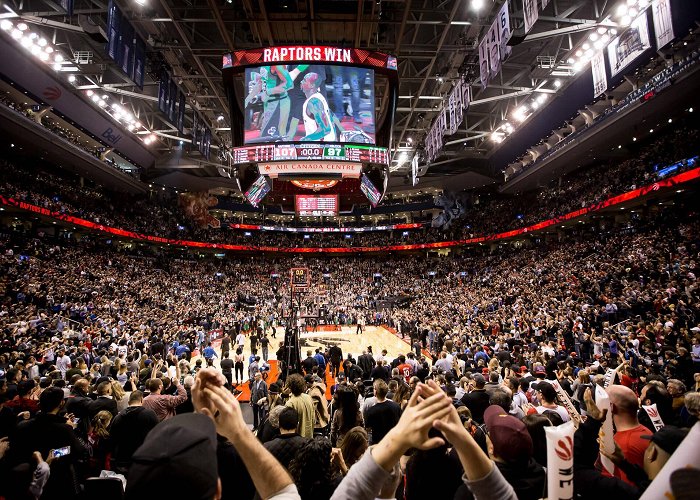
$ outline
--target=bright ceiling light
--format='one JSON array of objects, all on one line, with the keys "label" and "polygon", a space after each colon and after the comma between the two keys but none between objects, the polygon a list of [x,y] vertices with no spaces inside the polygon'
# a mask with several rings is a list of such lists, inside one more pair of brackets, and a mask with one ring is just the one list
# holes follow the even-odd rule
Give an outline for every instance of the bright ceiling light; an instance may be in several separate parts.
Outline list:
[{"label": "bright ceiling light", "polygon": [[554,81],[554,84],[555,88],[560,88],[562,84],[561,85],[561,81],[557,79],[557,80]]},{"label": "bright ceiling light", "polygon": [[539,103],[537,101],[533,101],[531,105],[534,111],[535,110],[539,108]]},{"label": "bright ceiling light", "polygon": [[72,83],[76,81],[76,79],[75,75],[71,75],[68,77],[68,81]]},{"label": "bright ceiling light", "polygon": [[583,50],[580,49],[576,51],[575,54],[576,57],[581,57],[583,54]]},{"label": "bright ceiling light", "polygon": [[590,44],[586,42],[586,43],[583,44],[582,47],[583,50],[586,51],[590,49]]},{"label": "bright ceiling light", "polygon": [[22,33],[20,30],[16,29],[14,29],[11,33],[12,38],[16,40],[20,39],[22,37]]},{"label": "bright ceiling light", "polygon": [[597,32],[594,32],[589,35],[589,40],[593,42],[595,42],[597,39],[598,41],[599,36]]},{"label": "bright ceiling light", "polygon": [[20,40],[20,44],[26,48],[27,48],[34,44],[33,43],[31,39],[29,37],[25,36],[23,36]]},{"label": "bright ceiling light", "polygon": [[42,51],[42,52],[39,53],[39,58],[43,61],[47,61],[49,58],[49,54],[46,54],[48,53]]},{"label": "bright ceiling light", "polygon": [[484,0],[472,0],[471,3],[471,8],[476,11],[480,10],[484,5]]},{"label": "bright ceiling light", "polygon": [[29,28],[28,27],[27,24],[22,22],[17,25],[17,29],[21,30],[19,31],[24,31]]},{"label": "bright ceiling light", "polygon": [[40,38],[37,43],[38,43],[39,46],[44,47],[46,46],[48,42],[47,41],[45,38]]},{"label": "bright ceiling light", "polygon": [[0,21],[0,28],[5,31],[9,31],[13,26],[12,22],[6,19]]},{"label": "bright ceiling light", "polygon": [[105,101],[101,99],[98,103],[100,107],[104,107],[106,106],[106,102]]},{"label": "bright ceiling light", "polygon": [[148,0],[135,0],[135,4],[136,2],[137,4],[142,6],[146,5],[147,1]]},{"label": "bright ceiling light", "polygon": [[91,90],[87,90],[86,93],[88,97],[93,97],[91,96],[95,93]]},{"label": "bright ceiling light", "polygon": [[620,17],[622,17],[626,15],[628,13],[628,9],[627,5],[623,4],[621,4],[617,9],[616,11],[616,15]]},{"label": "bright ceiling light", "polygon": [[50,46],[46,46],[44,49],[44,51],[48,54],[50,54],[54,52],[54,49]]},{"label": "bright ceiling light", "polygon": [[53,69],[57,71],[60,71],[62,67],[63,66],[59,63],[55,63],[53,66]]},{"label": "bright ceiling light", "polygon": [[538,96],[537,101],[538,103],[542,104],[546,101],[548,97],[547,94],[540,94],[540,96]]},{"label": "bright ceiling light", "polygon": [[638,14],[638,10],[635,8],[630,8],[628,11],[628,15],[633,18],[635,18]]},{"label": "bright ceiling light", "polygon": [[59,53],[54,56],[54,60],[58,63],[62,62],[64,59],[62,55],[62,54]]},{"label": "bright ceiling light", "polygon": [[628,15],[621,17],[620,24],[623,26],[628,26],[631,24],[632,20],[632,18]]},{"label": "bright ceiling light", "polygon": [[602,26],[597,29],[598,34],[602,35],[606,33],[607,32],[607,28]]}]

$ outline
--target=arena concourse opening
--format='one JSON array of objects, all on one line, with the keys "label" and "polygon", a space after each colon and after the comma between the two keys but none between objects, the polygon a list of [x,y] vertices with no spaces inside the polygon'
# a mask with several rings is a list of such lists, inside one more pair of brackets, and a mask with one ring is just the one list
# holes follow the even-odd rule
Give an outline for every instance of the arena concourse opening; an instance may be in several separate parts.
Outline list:
[{"label": "arena concourse opening", "polygon": [[7,0],[0,7],[0,440],[0,500],[132,500],[151,499],[396,500],[695,499],[700,466],[700,175],[700,3],[683,0],[373,0],[317,1],[149,0]]}]

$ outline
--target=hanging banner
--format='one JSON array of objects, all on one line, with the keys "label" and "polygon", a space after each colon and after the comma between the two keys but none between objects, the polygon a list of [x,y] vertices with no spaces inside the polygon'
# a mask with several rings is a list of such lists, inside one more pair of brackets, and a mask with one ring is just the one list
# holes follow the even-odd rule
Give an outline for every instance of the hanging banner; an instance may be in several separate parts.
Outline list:
[{"label": "hanging banner", "polygon": [[[607,453],[612,454],[615,452],[614,432],[612,419],[612,415],[609,397],[606,391],[596,383],[594,399],[597,406],[601,412],[607,411],[606,417],[603,423],[599,434],[602,439],[601,446]],[[612,461],[601,453],[600,455],[601,463],[611,476],[614,476],[614,472],[615,466]]]},{"label": "hanging banner", "polygon": [[648,406],[642,404],[642,407],[649,417],[651,421],[654,426],[656,432],[663,428],[665,425],[659,414],[656,403]]},{"label": "hanging banner", "polygon": [[652,7],[654,29],[656,40],[657,50],[662,48],[672,41],[675,37],[672,22],[671,9],[670,0],[654,0]]},{"label": "hanging banner", "polygon": [[448,99],[447,108],[449,116],[448,125],[446,132],[449,135],[456,133],[458,125],[456,121],[457,117],[457,104],[454,89],[449,95]]},{"label": "hanging banner", "polygon": [[489,59],[487,39],[483,38],[479,44],[479,55],[480,77],[480,81],[483,90],[487,87],[490,78],[489,71],[489,64],[488,59]]},{"label": "hanging banner", "polygon": [[635,19],[627,30],[621,35],[612,40],[608,46],[608,59],[610,64],[611,76],[615,76],[644,52],[651,47],[649,37],[646,11]]},{"label": "hanging banner", "polygon": [[591,66],[593,78],[594,93],[594,97],[597,97],[607,90],[607,78],[604,55],[602,51],[597,52],[591,60]]},{"label": "hanging banner", "polygon": [[470,105],[471,97],[471,86],[466,80],[462,82],[462,101],[465,112],[469,109]]},{"label": "hanging banner", "polygon": [[507,43],[511,37],[509,10],[509,0],[506,1],[501,8],[498,15],[497,20],[499,24],[500,48],[500,53],[501,61],[505,61],[511,55],[512,49]]},{"label": "hanging banner", "polygon": [[184,129],[185,104],[186,106],[185,96],[183,92],[179,92],[179,101],[177,121],[176,127],[180,133],[183,133]]},{"label": "hanging banner", "polygon": [[680,445],[662,468],[653,481],[646,489],[640,500],[648,500],[669,499],[674,498],[670,482],[670,477],[673,472],[679,469],[686,468],[700,468],[700,446],[697,445],[700,441],[700,422],[696,422]]},{"label": "hanging banner", "polygon": [[494,20],[488,31],[486,38],[488,47],[489,59],[490,77],[493,78],[498,74],[501,68],[500,43],[500,22],[498,18]]},{"label": "hanging banner", "polygon": [[573,422],[569,421],[556,427],[545,427],[547,454],[547,497],[551,499],[573,499],[574,459],[574,433],[575,431]]},{"label": "hanging banner", "polygon": [[524,26],[524,30],[525,34],[529,33],[529,32],[538,19],[538,0],[523,0],[523,8]]}]

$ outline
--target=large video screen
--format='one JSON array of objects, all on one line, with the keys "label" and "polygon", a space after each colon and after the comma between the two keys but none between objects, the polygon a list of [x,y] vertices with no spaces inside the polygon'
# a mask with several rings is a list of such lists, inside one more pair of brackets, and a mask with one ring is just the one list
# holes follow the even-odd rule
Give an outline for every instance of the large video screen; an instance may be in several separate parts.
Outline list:
[{"label": "large video screen", "polygon": [[250,187],[244,194],[246,198],[253,206],[257,208],[266,195],[271,191],[271,187],[264,175],[260,175]]},{"label": "large video screen", "polygon": [[375,186],[370,180],[366,174],[362,174],[361,178],[360,187],[362,192],[368,199],[373,207],[376,207],[381,199],[382,196]]},{"label": "large video screen", "polygon": [[297,195],[295,201],[297,216],[338,216],[338,195]]},{"label": "large video screen", "polygon": [[247,94],[244,100],[244,144],[279,142],[325,142],[375,144],[375,133],[374,70],[344,66],[307,64],[263,66],[245,69],[245,86]]}]

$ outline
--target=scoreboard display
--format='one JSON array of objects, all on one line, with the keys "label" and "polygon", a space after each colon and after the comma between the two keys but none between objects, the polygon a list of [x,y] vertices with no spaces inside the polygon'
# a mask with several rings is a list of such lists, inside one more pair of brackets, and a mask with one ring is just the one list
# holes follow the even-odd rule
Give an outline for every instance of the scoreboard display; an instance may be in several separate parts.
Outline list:
[{"label": "scoreboard display", "polygon": [[296,209],[297,216],[337,216],[338,212],[338,195],[296,195],[295,201]]},{"label": "scoreboard display", "polygon": [[299,160],[318,160],[341,161],[388,165],[390,160],[387,148],[372,146],[336,144],[286,144],[282,145],[268,144],[234,148],[230,151],[233,164],[239,164]]},{"label": "scoreboard display", "polygon": [[290,283],[293,291],[303,291],[308,289],[310,285],[310,274],[308,268],[290,268]]}]

